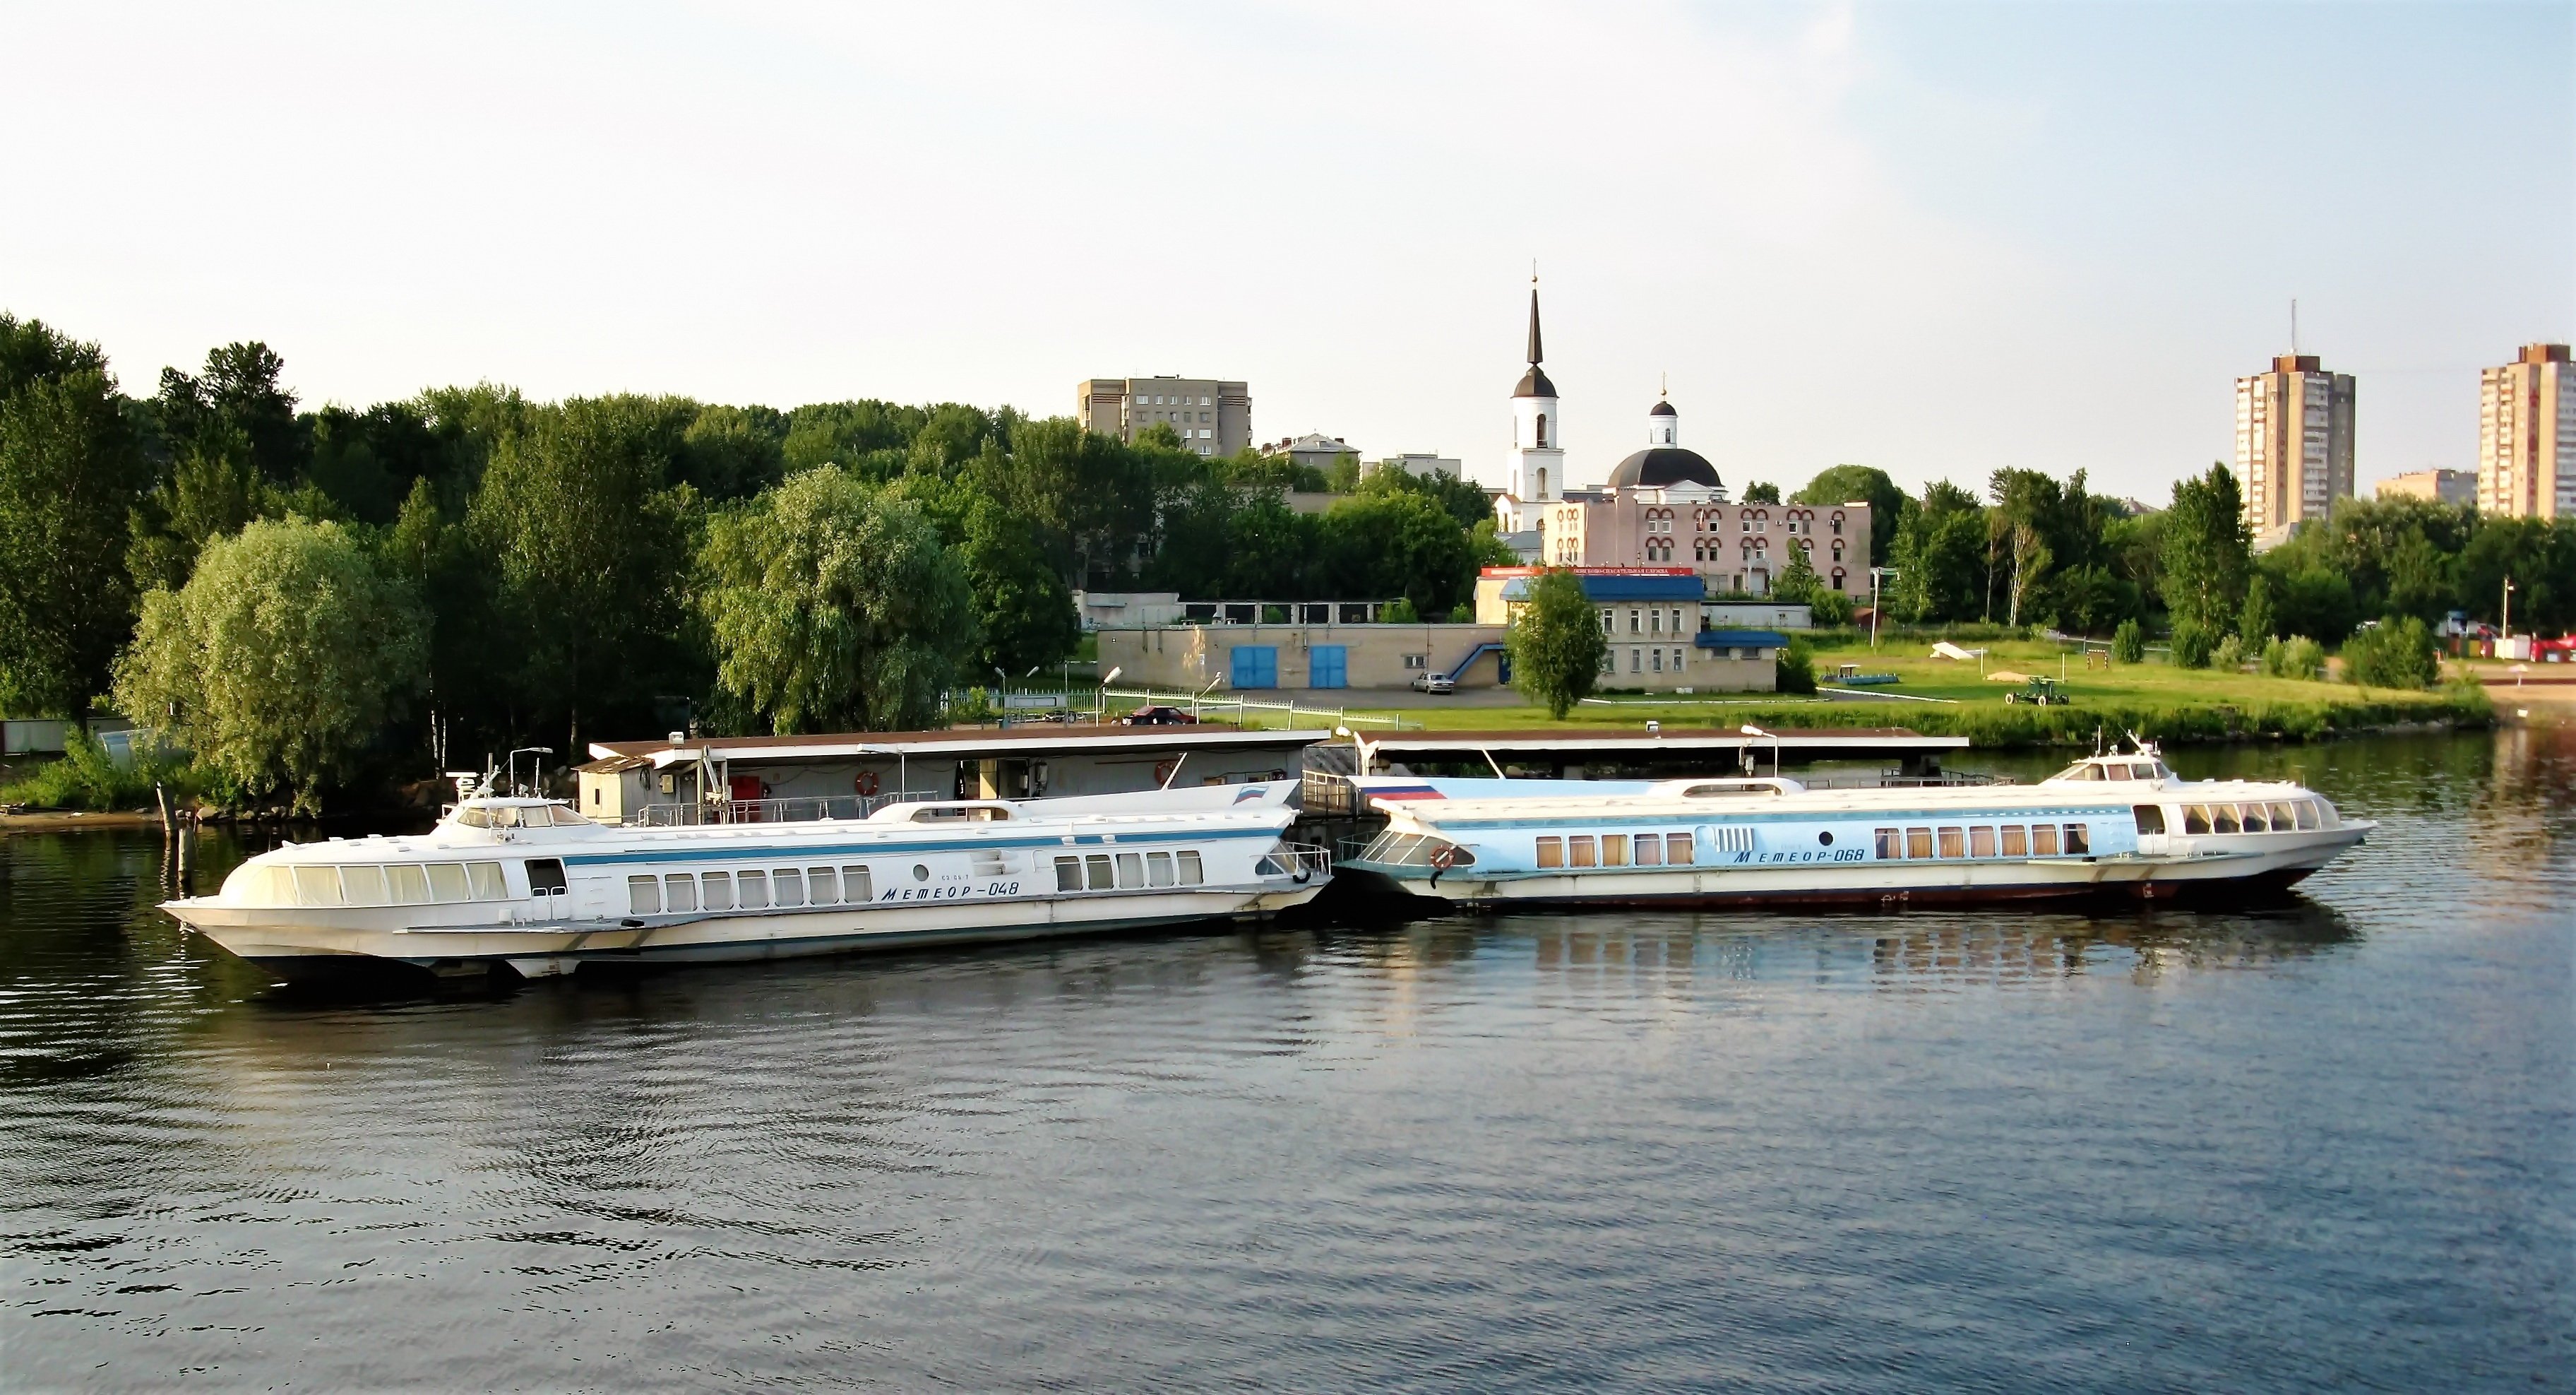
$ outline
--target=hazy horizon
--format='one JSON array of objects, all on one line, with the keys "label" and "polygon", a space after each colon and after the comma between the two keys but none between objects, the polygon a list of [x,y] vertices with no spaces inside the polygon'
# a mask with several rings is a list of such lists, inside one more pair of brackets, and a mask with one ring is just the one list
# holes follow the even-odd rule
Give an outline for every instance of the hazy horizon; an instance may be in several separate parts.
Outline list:
[{"label": "hazy horizon", "polygon": [[102,343],[129,393],[235,339],[270,343],[306,405],[362,404],[489,378],[542,397],[634,390],[776,406],[865,396],[1070,414],[1082,378],[1172,373],[1248,380],[1258,441],[1321,430],[1373,457],[1434,450],[1499,483],[1534,258],[1574,481],[1589,484],[1644,441],[1644,414],[1667,376],[1683,434],[1735,487],[1859,461],[1908,486],[2011,466],[2090,473],[2096,491],[2161,501],[2175,476],[2232,456],[2232,380],[2288,350],[2294,296],[2302,349],[2359,378],[2358,478],[2475,465],[2477,368],[2576,329],[2576,3],[2415,6],[1638,5],[1611,9],[1105,6],[857,15],[822,6],[456,9],[437,18],[280,5],[245,14],[154,7],[15,10],[0,25],[19,62],[0,103],[17,133],[0,162],[22,214],[0,225],[0,308]]}]

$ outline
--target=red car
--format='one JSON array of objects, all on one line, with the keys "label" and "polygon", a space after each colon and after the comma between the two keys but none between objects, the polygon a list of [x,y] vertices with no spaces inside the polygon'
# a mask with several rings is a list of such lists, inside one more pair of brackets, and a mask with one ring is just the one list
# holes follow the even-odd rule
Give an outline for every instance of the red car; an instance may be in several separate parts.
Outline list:
[{"label": "red car", "polygon": [[1138,708],[1119,720],[1120,724],[1138,726],[1177,725],[1197,724],[1198,718],[1189,713],[1168,705],[1147,705]]}]

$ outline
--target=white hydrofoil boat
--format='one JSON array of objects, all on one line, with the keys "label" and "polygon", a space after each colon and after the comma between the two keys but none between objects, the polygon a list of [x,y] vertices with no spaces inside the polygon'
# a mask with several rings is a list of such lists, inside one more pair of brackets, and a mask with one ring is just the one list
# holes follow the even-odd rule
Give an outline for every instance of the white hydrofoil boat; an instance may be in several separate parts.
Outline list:
[{"label": "white hydrofoil boat", "polygon": [[1445,780],[1373,775],[1353,781],[1390,823],[1343,871],[1409,894],[1466,903],[1659,904],[1713,905],[1819,903],[1884,905],[2117,895],[2147,899],[2289,886],[2362,841],[2374,823],[2342,819],[2330,801],[2292,782],[2181,781],[2143,744],[2137,754],[2086,758],[2041,783],[1811,790],[1790,778],[1723,778],[1633,782]]},{"label": "white hydrofoil boat", "polygon": [[447,972],[505,965],[530,978],[565,973],[585,964],[759,959],[888,947],[1055,936],[1269,915],[1312,899],[1332,875],[1327,854],[1286,842],[1293,781],[1124,795],[1029,801],[976,800],[893,804],[864,819],[640,828],[599,826],[560,801],[467,797],[425,834],[294,843],[245,861],[215,895],[166,902],[167,912],[236,955],[290,981],[394,963]]}]

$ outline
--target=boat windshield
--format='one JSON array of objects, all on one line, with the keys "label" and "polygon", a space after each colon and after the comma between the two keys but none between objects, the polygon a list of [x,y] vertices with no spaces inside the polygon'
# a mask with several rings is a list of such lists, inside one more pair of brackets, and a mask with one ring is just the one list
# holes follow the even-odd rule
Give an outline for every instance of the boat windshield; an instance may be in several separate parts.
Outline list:
[{"label": "boat windshield", "polygon": [[2155,759],[2109,760],[2095,758],[2075,763],[2051,779],[2058,781],[2111,781],[2124,780],[2157,781],[2167,778],[2171,772]]},{"label": "boat windshield", "polygon": [[498,805],[468,804],[456,810],[455,821],[461,826],[475,828],[532,828],[554,826],[592,826],[593,822],[566,805]]}]

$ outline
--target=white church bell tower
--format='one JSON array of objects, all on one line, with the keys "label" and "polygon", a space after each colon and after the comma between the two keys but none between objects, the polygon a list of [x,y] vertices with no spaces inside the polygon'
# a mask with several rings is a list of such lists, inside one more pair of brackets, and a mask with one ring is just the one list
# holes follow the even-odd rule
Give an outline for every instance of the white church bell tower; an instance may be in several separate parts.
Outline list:
[{"label": "white church bell tower", "polygon": [[1528,368],[1513,393],[1514,434],[1509,475],[1509,495],[1523,505],[1544,505],[1559,500],[1566,486],[1560,408],[1556,390],[1543,370],[1538,295],[1533,278],[1527,345]]}]

